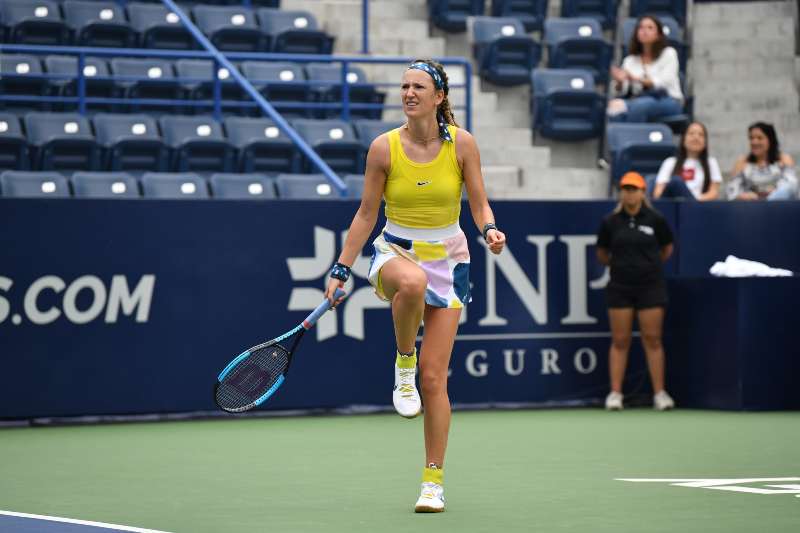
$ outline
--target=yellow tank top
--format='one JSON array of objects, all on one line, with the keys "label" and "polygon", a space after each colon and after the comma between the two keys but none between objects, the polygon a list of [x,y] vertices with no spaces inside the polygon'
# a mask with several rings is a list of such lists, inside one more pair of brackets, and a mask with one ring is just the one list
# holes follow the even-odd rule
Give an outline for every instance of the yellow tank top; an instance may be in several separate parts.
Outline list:
[{"label": "yellow tank top", "polygon": [[439,228],[448,226],[457,222],[460,214],[463,177],[457,161],[455,143],[457,127],[448,126],[453,142],[443,142],[442,147],[436,158],[428,163],[413,162],[404,152],[400,138],[400,128],[388,132],[391,158],[391,167],[384,189],[385,213],[388,220],[399,225],[414,228]]}]

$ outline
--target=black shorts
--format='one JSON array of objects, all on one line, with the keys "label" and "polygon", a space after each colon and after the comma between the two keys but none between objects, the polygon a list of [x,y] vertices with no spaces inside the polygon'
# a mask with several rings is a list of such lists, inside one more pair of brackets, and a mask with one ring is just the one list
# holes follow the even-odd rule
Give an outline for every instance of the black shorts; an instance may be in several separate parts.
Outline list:
[{"label": "black shorts", "polygon": [[638,286],[633,286],[610,284],[606,287],[606,300],[608,308],[633,308],[637,310],[656,307],[666,307],[668,302],[666,284],[662,282],[654,285]]}]

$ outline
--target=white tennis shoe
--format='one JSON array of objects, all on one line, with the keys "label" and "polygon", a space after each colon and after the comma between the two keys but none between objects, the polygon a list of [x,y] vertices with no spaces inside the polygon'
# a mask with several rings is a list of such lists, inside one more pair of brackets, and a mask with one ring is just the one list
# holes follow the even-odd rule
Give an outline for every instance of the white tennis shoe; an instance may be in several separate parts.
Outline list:
[{"label": "white tennis shoe", "polygon": [[618,392],[613,391],[609,393],[605,400],[605,409],[611,411],[621,411],[623,408],[623,395]]},{"label": "white tennis shoe", "polygon": [[675,407],[675,403],[671,396],[664,390],[663,390],[654,395],[653,404],[654,409],[660,411],[664,411],[673,409]]},{"label": "white tennis shoe", "polygon": [[406,418],[413,418],[419,415],[422,409],[420,396],[416,387],[416,366],[409,368],[401,368],[395,363],[395,383],[393,393],[393,403],[397,413]]},{"label": "white tennis shoe", "polygon": [[421,488],[420,496],[416,503],[415,508],[415,513],[430,513],[443,512],[445,505],[445,499],[443,495],[443,487],[438,484],[430,482],[423,482]]}]

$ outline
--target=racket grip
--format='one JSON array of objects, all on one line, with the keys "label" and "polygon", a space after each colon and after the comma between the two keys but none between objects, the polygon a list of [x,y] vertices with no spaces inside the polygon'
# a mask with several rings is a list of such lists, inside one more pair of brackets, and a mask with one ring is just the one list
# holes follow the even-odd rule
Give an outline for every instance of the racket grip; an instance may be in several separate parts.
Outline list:
[{"label": "racket grip", "polygon": [[[306,329],[310,329],[326,311],[328,311],[331,307],[330,301],[326,298],[303,322],[303,327]],[[334,294],[334,301],[342,297],[347,293],[337,287]]]}]

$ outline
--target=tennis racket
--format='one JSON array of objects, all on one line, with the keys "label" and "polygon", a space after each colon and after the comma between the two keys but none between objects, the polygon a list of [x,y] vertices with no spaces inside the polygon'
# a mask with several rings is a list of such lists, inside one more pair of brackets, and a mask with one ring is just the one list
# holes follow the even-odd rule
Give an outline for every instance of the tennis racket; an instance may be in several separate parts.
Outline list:
[{"label": "tennis racket", "polygon": [[[222,410],[232,413],[240,413],[261,405],[277,391],[283,383],[294,353],[303,334],[314,326],[320,317],[332,307],[326,298],[302,323],[278,337],[265,343],[254,346],[240,354],[227,365],[218,376],[214,389],[215,402]],[[344,296],[344,291],[337,289],[334,295],[334,301]],[[291,341],[291,348],[285,348]]]}]

